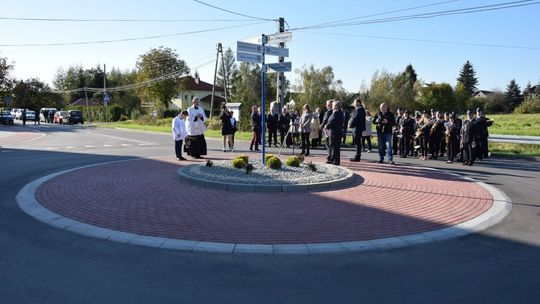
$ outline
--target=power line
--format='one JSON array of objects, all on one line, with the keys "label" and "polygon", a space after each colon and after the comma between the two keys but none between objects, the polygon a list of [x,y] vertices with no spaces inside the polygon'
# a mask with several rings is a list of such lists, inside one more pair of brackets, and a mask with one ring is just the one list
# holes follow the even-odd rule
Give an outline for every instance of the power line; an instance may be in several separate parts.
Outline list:
[{"label": "power line", "polygon": [[318,28],[339,27],[359,25],[391,22],[416,19],[432,18],[442,16],[466,14],[489,11],[499,10],[534,5],[539,4],[540,1],[526,0],[516,1],[487,5],[472,7],[450,10],[431,12],[419,14],[399,16],[393,17],[354,22],[347,22],[322,25],[315,25],[300,27],[291,29],[289,31],[311,29]]},{"label": "power line", "polygon": [[446,4],[460,1],[462,0],[449,0],[451,1],[446,1],[434,3],[423,5],[394,10],[377,13],[362,16],[344,19],[329,22],[318,24],[319,25],[323,25],[339,23],[343,22],[348,21],[366,18],[378,16],[395,13],[400,12],[408,11],[417,9]]},{"label": "power line", "polygon": [[249,26],[263,23],[268,21],[258,21],[260,22],[255,22],[244,24],[225,27],[213,28],[201,30],[191,31],[171,34],[148,36],[127,38],[115,39],[108,40],[88,41],[69,42],[55,43],[37,43],[15,44],[0,44],[0,47],[33,47],[56,46],[79,45],[101,44],[121,42],[137,41],[180,36],[194,34],[217,31]]},{"label": "power line", "polygon": [[497,44],[479,43],[461,42],[449,41],[435,40],[421,39],[409,38],[386,36],[371,35],[357,34],[335,33],[324,32],[306,31],[301,31],[301,33],[318,34],[325,35],[338,36],[359,37],[376,39],[393,40],[405,41],[418,42],[439,44],[443,44],[462,45],[483,47],[500,48],[520,49],[531,50],[540,50],[540,47],[520,46],[507,45]]},{"label": "power line", "polygon": [[193,1],[206,6],[219,10],[227,12],[231,14],[258,20],[267,21],[279,21],[276,19],[263,18],[247,15],[243,14],[232,11],[219,7],[206,3],[202,1],[197,0],[193,0]]},{"label": "power line", "polygon": [[10,17],[0,16],[0,20],[13,21],[29,21],[52,22],[132,22],[155,23],[161,23],[184,22],[242,22],[251,21],[248,19],[90,19],[68,18],[43,18],[21,17]]}]

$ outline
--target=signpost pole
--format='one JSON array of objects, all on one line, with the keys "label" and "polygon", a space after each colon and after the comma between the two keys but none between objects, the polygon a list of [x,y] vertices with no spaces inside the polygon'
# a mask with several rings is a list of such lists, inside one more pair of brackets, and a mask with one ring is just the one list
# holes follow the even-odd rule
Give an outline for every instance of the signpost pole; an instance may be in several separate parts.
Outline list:
[{"label": "signpost pole", "polygon": [[108,101],[105,100],[107,95],[106,90],[106,66],[104,63],[104,78],[103,82],[104,88],[103,97],[104,95],[105,114],[105,123],[107,123],[108,119]]},{"label": "signpost pole", "polygon": [[262,34],[261,45],[262,43],[262,56],[261,79],[261,113],[260,113],[262,118],[261,123],[261,129],[262,161],[263,167],[265,164],[265,142],[266,144],[265,135],[265,82],[266,74],[265,55],[265,51],[266,35]]}]

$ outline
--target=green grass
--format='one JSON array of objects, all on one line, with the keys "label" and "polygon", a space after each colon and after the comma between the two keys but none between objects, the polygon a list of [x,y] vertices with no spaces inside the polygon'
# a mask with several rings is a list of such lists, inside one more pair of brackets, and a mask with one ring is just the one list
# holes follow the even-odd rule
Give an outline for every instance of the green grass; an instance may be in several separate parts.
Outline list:
[{"label": "green grass", "polygon": [[489,142],[489,151],[494,155],[512,156],[519,157],[540,157],[540,145],[520,144],[503,143]]},{"label": "green grass", "polygon": [[540,136],[540,114],[500,114],[498,115],[488,115],[486,116],[494,121],[494,123],[489,129],[489,134],[513,135],[536,136]]},{"label": "green grass", "polygon": [[[97,124],[101,127],[114,128],[119,128],[132,129],[136,130],[157,132],[164,133],[171,133],[171,125],[141,125],[136,123],[132,121],[127,121],[123,122],[119,122],[103,124]],[[240,131],[235,134],[235,140],[250,140],[252,135],[251,132],[242,132]],[[204,133],[206,137],[215,138],[221,138],[222,136],[220,130],[208,130]]]}]

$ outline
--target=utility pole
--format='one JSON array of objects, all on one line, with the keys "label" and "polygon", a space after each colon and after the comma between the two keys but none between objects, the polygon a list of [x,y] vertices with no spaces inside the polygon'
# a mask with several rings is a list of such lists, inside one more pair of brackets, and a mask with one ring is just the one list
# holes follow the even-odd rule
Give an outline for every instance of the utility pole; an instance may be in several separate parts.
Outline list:
[{"label": "utility pole", "polygon": [[[85,94],[86,105],[87,117],[89,118],[90,116],[89,108],[88,99],[87,93],[87,89],[86,87],[84,88]],[[89,119],[87,120],[91,121],[91,119]]]},{"label": "utility pole", "polygon": [[227,90],[228,90],[227,76],[227,72],[228,72],[225,67],[225,65],[223,52],[221,49],[220,54],[221,52],[221,57],[223,73],[223,79],[224,91],[226,103],[228,102],[228,94]]},{"label": "utility pole", "polygon": [[[282,72],[278,72],[277,75],[277,88],[276,99],[279,103],[280,107],[279,111],[280,109],[280,112],[284,105],[285,89],[285,82],[284,73]],[[279,32],[281,33],[285,32],[285,20],[282,16],[279,19]],[[278,44],[280,48],[285,48],[285,44],[286,43],[282,42]],[[278,59],[280,63],[284,62],[285,57],[279,57]]]},{"label": "utility pole", "polygon": [[104,63],[104,78],[103,82],[104,88],[103,97],[105,108],[105,122],[109,121],[108,120],[108,101],[105,100],[107,95],[106,90],[106,66]]},{"label": "utility pole", "polygon": [[209,116],[210,120],[212,118],[214,101],[215,91],[216,82],[217,78],[217,69],[218,67],[219,55],[222,51],[222,47],[221,43],[218,43],[217,48],[216,57],[215,68],[214,79],[212,89],[211,101],[210,108],[210,112]]}]

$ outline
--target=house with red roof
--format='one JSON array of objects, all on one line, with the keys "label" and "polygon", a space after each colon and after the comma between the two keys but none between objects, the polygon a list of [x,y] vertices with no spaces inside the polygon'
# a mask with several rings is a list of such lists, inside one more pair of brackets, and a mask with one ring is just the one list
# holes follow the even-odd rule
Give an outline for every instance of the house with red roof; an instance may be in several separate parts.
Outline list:
[{"label": "house with red roof", "polygon": [[[212,93],[212,84],[201,80],[196,73],[195,77],[190,76],[186,76],[182,79],[185,88],[179,92],[179,94],[172,100],[170,108],[173,109],[185,109],[190,106],[193,98],[198,97],[201,105],[205,110],[209,110],[210,108]],[[215,87],[214,100],[214,109],[218,109],[222,103],[226,102],[224,88],[216,85]]]}]

